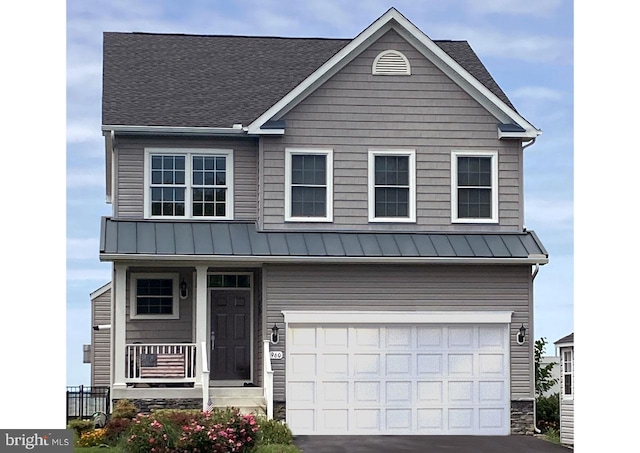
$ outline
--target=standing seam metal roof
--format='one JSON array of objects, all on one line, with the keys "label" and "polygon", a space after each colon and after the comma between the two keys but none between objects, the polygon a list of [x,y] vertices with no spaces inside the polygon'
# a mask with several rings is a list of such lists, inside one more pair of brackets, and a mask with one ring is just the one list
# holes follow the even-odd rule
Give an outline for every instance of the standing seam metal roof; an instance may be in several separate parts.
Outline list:
[{"label": "standing seam metal roof", "polygon": [[258,232],[255,223],[183,221],[185,222],[116,220],[109,218],[102,218],[100,253],[104,255],[218,256],[243,256],[266,257],[282,256],[303,257],[418,257],[431,258],[440,257],[463,258],[524,258],[549,256],[533,232],[513,233],[429,233],[359,232]]}]

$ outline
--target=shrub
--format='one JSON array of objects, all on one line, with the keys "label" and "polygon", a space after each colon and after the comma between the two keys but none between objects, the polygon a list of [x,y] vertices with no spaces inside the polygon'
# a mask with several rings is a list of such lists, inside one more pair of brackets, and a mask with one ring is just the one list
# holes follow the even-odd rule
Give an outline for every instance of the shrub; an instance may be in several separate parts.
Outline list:
[{"label": "shrub", "polygon": [[204,451],[218,453],[237,453],[250,451],[254,446],[258,425],[253,415],[241,415],[237,409],[216,409],[210,413],[178,410],[167,410],[157,411],[149,415],[139,414],[133,419],[121,445],[125,452],[146,453],[144,452],[165,453],[179,451]]},{"label": "shrub", "polygon": [[559,428],[559,416],[560,412],[559,407],[559,394],[556,393],[548,397],[543,396],[536,399],[536,414],[537,426],[542,432],[546,432],[551,429],[558,430]]},{"label": "shrub", "polygon": [[126,399],[121,399],[116,402],[115,407],[111,415],[111,419],[132,419],[136,417],[138,411],[135,405],[130,401]]},{"label": "shrub", "polygon": [[92,420],[74,419],[69,422],[66,429],[70,429],[74,430],[78,438],[80,438],[84,432],[94,429],[94,424]]},{"label": "shrub", "polygon": [[78,441],[77,444],[80,447],[90,447],[97,446],[101,445],[105,443],[105,429],[96,429],[92,430],[83,432]]},{"label": "shrub", "polygon": [[111,418],[107,423],[104,428],[105,432],[105,442],[110,445],[116,445],[121,438],[127,430],[131,424],[131,420],[126,418]]},{"label": "shrub", "polygon": [[259,428],[257,439],[257,443],[260,445],[269,444],[277,444],[290,445],[293,441],[293,436],[291,431],[287,425],[281,421],[273,419],[268,419],[265,417],[259,417],[257,421]]}]

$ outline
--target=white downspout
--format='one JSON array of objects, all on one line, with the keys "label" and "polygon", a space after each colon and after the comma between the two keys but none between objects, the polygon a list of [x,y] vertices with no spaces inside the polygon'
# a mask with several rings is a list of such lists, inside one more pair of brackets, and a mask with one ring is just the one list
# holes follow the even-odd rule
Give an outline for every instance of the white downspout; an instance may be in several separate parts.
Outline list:
[{"label": "white downspout", "polygon": [[[541,429],[540,431],[537,427],[537,412],[536,401],[537,399],[534,395],[534,409],[533,413],[534,425],[534,432],[537,434],[541,434]],[[540,265],[536,262],[534,270],[532,274],[532,283],[536,277],[539,271]],[[533,139],[527,146],[531,145],[535,139]],[[534,375],[534,379],[535,381],[535,377]]]}]

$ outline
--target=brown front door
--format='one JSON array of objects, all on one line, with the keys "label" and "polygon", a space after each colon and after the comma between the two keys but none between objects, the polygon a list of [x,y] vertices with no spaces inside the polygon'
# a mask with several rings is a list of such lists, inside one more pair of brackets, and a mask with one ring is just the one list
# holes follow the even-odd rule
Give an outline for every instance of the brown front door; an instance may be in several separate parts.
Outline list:
[{"label": "brown front door", "polygon": [[250,313],[251,293],[250,289],[211,289],[211,366],[210,375],[212,380],[247,380],[251,379],[250,354]]}]

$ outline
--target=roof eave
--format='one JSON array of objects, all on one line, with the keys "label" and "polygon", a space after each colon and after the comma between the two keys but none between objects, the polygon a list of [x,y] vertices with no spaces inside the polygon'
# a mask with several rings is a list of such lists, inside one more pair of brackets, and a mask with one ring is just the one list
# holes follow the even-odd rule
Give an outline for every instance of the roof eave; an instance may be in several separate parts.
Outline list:
[{"label": "roof eave", "polygon": [[134,135],[187,135],[192,136],[196,135],[207,136],[229,136],[246,135],[245,129],[240,125],[229,128],[219,127],[187,127],[165,126],[126,125],[102,125],[102,132],[108,131],[115,133],[122,133]]},{"label": "roof eave", "polygon": [[261,255],[173,255],[151,254],[117,253],[100,253],[100,261],[112,262],[117,261],[140,261],[151,260],[167,262],[174,261],[194,261],[252,263],[309,263],[342,264],[362,263],[371,264],[478,264],[544,265],[548,263],[548,257],[544,255],[531,255],[526,257],[439,257],[399,256],[395,257],[367,256],[271,256]]}]

